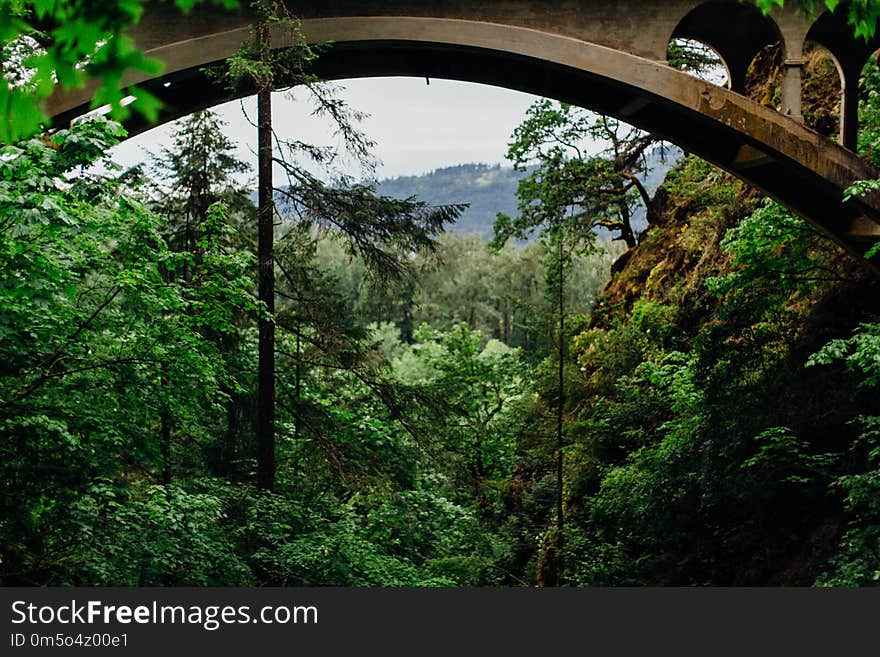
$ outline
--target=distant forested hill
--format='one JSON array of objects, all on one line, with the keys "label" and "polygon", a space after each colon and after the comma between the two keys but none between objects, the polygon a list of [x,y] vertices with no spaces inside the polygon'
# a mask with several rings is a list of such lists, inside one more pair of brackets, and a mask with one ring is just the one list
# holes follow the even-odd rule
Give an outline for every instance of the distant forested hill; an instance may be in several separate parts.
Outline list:
[{"label": "distant forested hill", "polygon": [[[469,207],[451,228],[453,232],[465,234],[479,233],[489,240],[497,213],[516,214],[517,208],[516,193],[518,182],[528,174],[501,165],[464,164],[440,169],[421,175],[396,177],[379,181],[379,193],[399,198],[414,196],[433,205],[467,203]],[[650,168],[646,180],[650,193],[654,191],[664,179],[667,172],[679,159],[683,153],[676,147],[667,147],[664,154],[658,147],[649,157]],[[644,211],[640,209],[636,215],[635,227],[639,230],[644,228]]]},{"label": "distant forested hill", "polygon": [[414,196],[433,205],[466,203],[470,205],[451,229],[458,233],[478,233],[491,238],[493,224],[497,213],[515,214],[517,206],[516,193],[518,182],[528,174],[501,165],[463,164],[435,170],[419,176],[403,176],[380,181],[379,188],[380,193],[398,198]]}]

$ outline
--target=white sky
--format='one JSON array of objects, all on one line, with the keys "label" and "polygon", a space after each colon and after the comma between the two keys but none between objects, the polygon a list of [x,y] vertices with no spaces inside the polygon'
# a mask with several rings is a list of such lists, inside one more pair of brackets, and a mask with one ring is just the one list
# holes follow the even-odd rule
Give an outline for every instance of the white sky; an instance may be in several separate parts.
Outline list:
[{"label": "white sky", "polygon": [[[382,163],[376,173],[379,178],[422,173],[443,167],[470,162],[494,164],[503,163],[508,141],[513,130],[524,118],[526,109],[537,97],[509,90],[476,84],[433,79],[427,85],[424,78],[374,78],[349,80],[338,83],[345,90],[339,95],[354,108],[370,115],[360,126],[376,143],[374,153]],[[317,144],[335,144],[329,132],[330,122],[317,120],[310,116],[312,108],[304,91],[296,92],[297,101],[276,93],[273,102],[274,125],[280,136]],[[174,128],[173,123],[146,132],[117,146],[111,155],[118,164],[128,167],[145,160],[145,148],[155,152],[168,142]],[[239,157],[254,164],[255,130],[242,114],[241,104],[237,101],[214,108],[228,122],[227,135],[239,143]],[[255,99],[249,98],[243,103],[252,118],[255,114]]]}]

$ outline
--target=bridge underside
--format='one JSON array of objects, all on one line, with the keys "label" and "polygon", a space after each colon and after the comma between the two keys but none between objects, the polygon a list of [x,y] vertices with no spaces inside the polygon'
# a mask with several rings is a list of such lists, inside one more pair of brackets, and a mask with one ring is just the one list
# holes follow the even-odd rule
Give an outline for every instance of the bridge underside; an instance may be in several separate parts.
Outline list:
[{"label": "bridge underside", "polygon": [[[335,43],[316,63],[315,72],[326,79],[380,76],[412,76],[460,80],[495,85],[561,100],[613,116],[660,136],[738,176],[802,215],[855,255],[862,256],[880,237],[880,203],[875,198],[843,204],[844,189],[856,180],[874,177],[876,173],[854,154],[797,123],[734,92],[693,78],[658,62],[572,38],[524,28],[450,19],[373,17],[306,20],[302,30],[310,41]],[[235,95],[211,82],[200,69],[233,53],[247,33],[244,27],[183,42],[166,43],[149,53],[168,61],[167,75],[153,80],[135,80],[165,101],[164,122],[248,93],[244,88]],[[49,112],[62,122],[83,113],[89,93],[56,97]],[[132,135],[149,127],[133,122],[129,127]]]}]

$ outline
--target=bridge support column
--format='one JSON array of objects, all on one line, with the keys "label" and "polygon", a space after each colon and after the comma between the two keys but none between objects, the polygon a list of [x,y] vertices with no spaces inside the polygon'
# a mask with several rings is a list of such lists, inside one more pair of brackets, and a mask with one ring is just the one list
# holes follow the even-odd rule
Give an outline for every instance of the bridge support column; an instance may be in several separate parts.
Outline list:
[{"label": "bridge support column", "polygon": [[860,70],[850,69],[842,74],[840,129],[840,142],[846,148],[853,151],[857,150],[859,123],[858,107],[859,103],[859,86]]},{"label": "bridge support column", "polygon": [[804,61],[800,59],[785,59],[782,69],[781,110],[783,114],[803,124],[802,105],[802,88]]},{"label": "bridge support column", "polygon": [[783,53],[781,101],[781,113],[803,124],[802,103],[803,72],[805,64],[804,59],[804,44],[809,28],[809,21],[805,20],[803,13],[791,3],[786,3],[785,8],[774,14],[782,39]]}]

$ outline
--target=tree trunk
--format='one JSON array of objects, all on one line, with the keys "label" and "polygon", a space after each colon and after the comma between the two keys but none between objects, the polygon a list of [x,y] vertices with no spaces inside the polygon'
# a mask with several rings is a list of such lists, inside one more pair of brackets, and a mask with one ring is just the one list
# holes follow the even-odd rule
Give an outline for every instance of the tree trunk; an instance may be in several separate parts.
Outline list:
[{"label": "tree trunk", "polygon": [[622,230],[621,231],[621,237],[629,249],[631,249],[638,245],[631,223],[631,212],[627,203],[623,202],[620,206]]},{"label": "tree trunk", "polygon": [[565,399],[564,388],[565,323],[564,284],[564,233],[560,227],[559,240],[558,263],[558,357],[558,379],[556,425],[556,479],[557,489],[556,494],[557,532],[556,540],[557,564],[557,574],[556,581],[557,587],[563,583],[564,561],[563,553],[564,543],[563,486],[563,419]]},{"label": "tree trunk", "polygon": [[161,443],[163,467],[162,474],[162,485],[168,486],[172,483],[171,442],[171,422],[168,411],[164,411],[161,417]]},{"label": "tree trunk", "polygon": [[301,416],[302,381],[301,326],[297,320],[296,329],[296,350],[295,373],[294,436],[294,453],[296,456],[293,463],[294,475],[298,471],[299,463],[300,446]]},{"label": "tree trunk", "polygon": [[166,494],[170,496],[170,492],[167,488],[172,483],[172,420],[167,397],[169,384],[168,369],[167,364],[163,364],[161,368],[161,385],[165,397],[160,417],[160,446],[162,458],[162,472],[161,479],[162,485],[166,486]]},{"label": "tree trunk", "polygon": [[[258,290],[259,300],[265,305],[268,315],[259,319],[257,438],[257,486],[267,490],[273,490],[275,477],[275,420],[274,416],[275,390],[275,328],[273,315],[275,310],[274,285],[274,212],[272,172],[272,147],[271,84],[266,83],[258,94]],[[264,21],[258,26],[258,36],[263,52],[264,60],[268,61],[270,50],[268,23]]]}]

